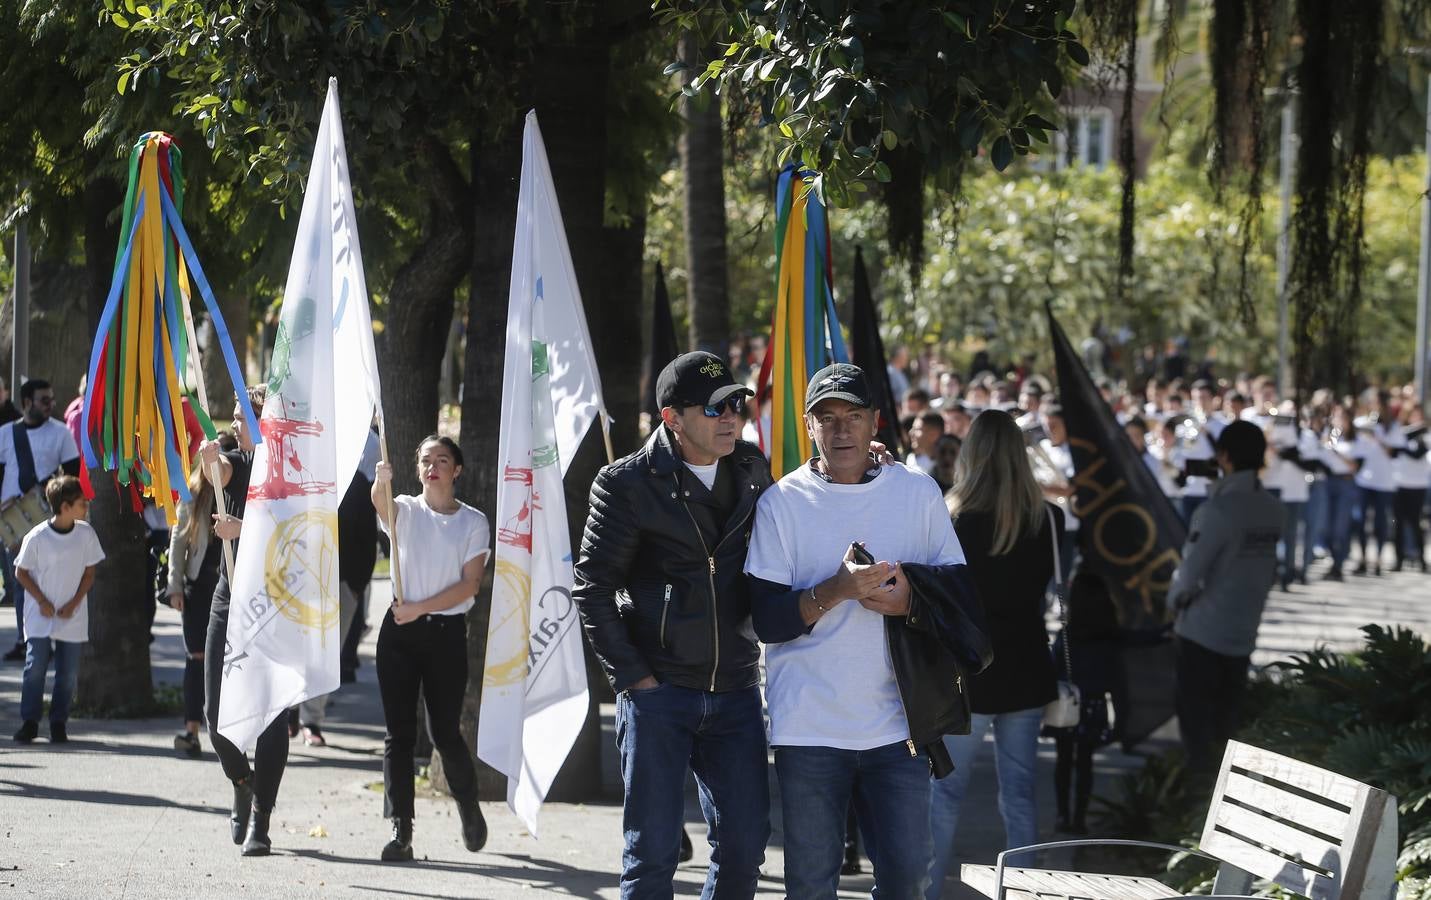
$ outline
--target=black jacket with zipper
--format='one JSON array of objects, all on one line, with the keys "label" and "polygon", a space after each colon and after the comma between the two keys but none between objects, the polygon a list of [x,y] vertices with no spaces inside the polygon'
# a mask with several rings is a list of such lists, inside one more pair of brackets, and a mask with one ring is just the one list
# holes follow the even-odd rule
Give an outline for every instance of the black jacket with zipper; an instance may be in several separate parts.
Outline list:
[{"label": "black jacket with zipper", "polygon": [[640,450],[600,470],[591,488],[589,513],[576,566],[574,595],[587,635],[615,691],[619,692],[650,675],[663,683],[709,691],[728,691],[757,685],[759,651],[751,621],[750,589],[743,571],[757,498],[771,482],[767,460],[756,446],[737,440],[734,452],[720,461],[716,487],[729,487],[731,510],[724,514],[715,495],[684,465],[668,429],[662,424]]},{"label": "black jacket with zipper", "polygon": [[985,669],[993,658],[992,646],[982,626],[982,613],[972,577],[965,565],[922,565],[905,563],[902,568],[910,584],[910,609],[904,616],[886,616],[884,621],[891,660],[909,728],[911,749],[917,748],[928,754],[932,774],[939,779],[953,771],[953,764],[941,739],[945,735],[969,734],[972,722],[967,677]]}]

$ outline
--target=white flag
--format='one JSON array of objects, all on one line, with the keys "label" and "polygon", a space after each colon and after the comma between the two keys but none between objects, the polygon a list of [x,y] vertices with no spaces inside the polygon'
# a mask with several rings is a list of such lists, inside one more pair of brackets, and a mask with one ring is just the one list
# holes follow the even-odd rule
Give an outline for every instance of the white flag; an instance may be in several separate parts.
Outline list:
[{"label": "white flag", "polygon": [[218,730],[241,749],[250,750],[265,727],[290,706],[333,691],[339,686],[338,507],[360,461],[375,409],[381,410],[381,395],[335,79],[330,79],[292,256],[269,373],[269,391],[259,424],[263,440],[256,448],[232,586]]},{"label": "white flag", "polygon": [[579,617],[572,601],[573,569],[561,477],[593,419],[603,408],[599,380],[546,154],[534,111],[526,119],[507,325],[499,456],[496,560],[478,736],[478,757],[508,777],[507,803],[533,836],[537,833],[537,814],[587,715],[588,696]]}]

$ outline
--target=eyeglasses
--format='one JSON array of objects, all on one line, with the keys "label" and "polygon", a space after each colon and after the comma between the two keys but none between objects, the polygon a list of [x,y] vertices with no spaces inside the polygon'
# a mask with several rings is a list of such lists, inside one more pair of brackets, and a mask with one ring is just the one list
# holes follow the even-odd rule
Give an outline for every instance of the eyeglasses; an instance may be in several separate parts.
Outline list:
[{"label": "eyeglasses", "polygon": [[746,408],[746,397],[740,394],[728,398],[723,402],[713,405],[708,405],[701,407],[704,416],[710,418],[718,418],[728,409],[736,415],[744,415]]}]

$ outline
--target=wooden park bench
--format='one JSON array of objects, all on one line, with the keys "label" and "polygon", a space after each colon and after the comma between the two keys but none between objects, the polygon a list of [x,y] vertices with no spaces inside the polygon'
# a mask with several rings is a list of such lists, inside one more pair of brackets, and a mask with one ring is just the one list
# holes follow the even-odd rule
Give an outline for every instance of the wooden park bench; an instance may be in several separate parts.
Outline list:
[{"label": "wooden park bench", "polygon": [[1154,878],[1006,867],[1005,858],[1056,848],[1092,845],[1159,848],[1181,852],[1192,852],[1220,863],[1212,891],[1212,897],[1246,897],[1258,877],[1313,900],[1389,900],[1394,896],[1397,847],[1397,800],[1387,793],[1321,768],[1245,744],[1230,742],[1223,760],[1198,850],[1141,841],[1087,839],[1052,842],[1000,852],[995,866],[963,865],[961,881],[994,900],[1161,900],[1182,895]]}]

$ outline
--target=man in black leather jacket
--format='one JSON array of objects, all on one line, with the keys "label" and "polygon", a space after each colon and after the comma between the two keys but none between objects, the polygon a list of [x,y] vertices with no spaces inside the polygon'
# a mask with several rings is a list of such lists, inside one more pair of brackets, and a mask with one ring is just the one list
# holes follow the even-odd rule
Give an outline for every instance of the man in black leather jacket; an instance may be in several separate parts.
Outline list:
[{"label": "man in black leather jacket", "polygon": [[753,897],[770,831],[766,741],[758,681],[759,650],[751,622],[750,592],[743,571],[757,497],[771,482],[767,461],[757,447],[738,440],[747,389],[735,382],[725,363],[712,354],[697,352],[680,355],[661,372],[656,388],[663,420],[642,449],[600,470],[591,490],[590,511],[576,567],[575,596],[588,637],[617,695],[616,726],[625,788],[623,822],[626,841],[620,892],[623,898],[670,897],[681,841],[687,768],[696,774],[712,850],[703,897]]}]

